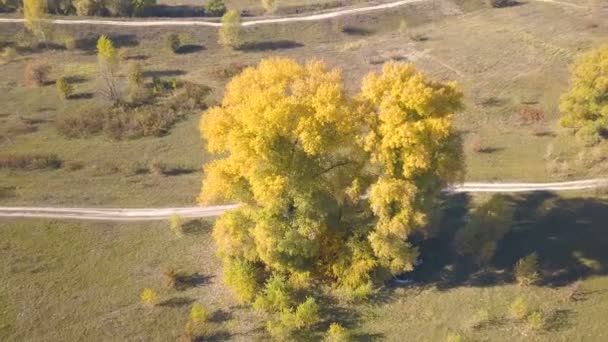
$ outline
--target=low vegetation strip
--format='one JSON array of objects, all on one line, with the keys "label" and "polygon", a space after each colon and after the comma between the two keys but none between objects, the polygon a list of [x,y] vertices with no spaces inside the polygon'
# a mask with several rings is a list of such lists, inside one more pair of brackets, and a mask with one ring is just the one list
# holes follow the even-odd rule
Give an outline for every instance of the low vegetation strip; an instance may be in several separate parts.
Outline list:
[{"label": "low vegetation strip", "polygon": [[[66,208],[44,207],[0,207],[0,217],[31,218],[55,218],[85,220],[122,221],[166,220],[176,215],[180,217],[191,218],[218,217],[226,211],[236,208],[238,204],[198,207],[152,208]],[[546,191],[569,191],[595,189],[608,186],[608,179],[592,179],[576,181],[544,183],[486,183],[472,182],[450,187],[445,191],[455,193],[468,192],[472,193],[479,192],[504,193]]]}]

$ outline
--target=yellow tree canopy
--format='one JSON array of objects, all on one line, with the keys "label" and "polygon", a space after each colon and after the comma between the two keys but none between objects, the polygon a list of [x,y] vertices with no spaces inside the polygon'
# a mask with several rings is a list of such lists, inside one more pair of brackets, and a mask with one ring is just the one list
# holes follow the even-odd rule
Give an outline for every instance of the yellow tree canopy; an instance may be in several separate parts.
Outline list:
[{"label": "yellow tree canopy", "polygon": [[572,72],[572,85],[571,90],[562,97],[560,108],[565,114],[560,121],[563,126],[578,129],[588,126],[594,126],[598,130],[604,129],[608,128],[608,45],[604,47],[591,51],[580,56],[575,63]]},{"label": "yellow tree canopy", "polygon": [[[371,74],[364,80],[361,93],[354,98],[345,93],[340,71],[329,69],[320,61],[310,61],[302,65],[287,58],[271,58],[245,70],[228,84],[221,105],[209,109],[201,118],[200,129],[209,151],[222,157],[204,166],[205,177],[199,199],[201,203],[237,202],[245,204],[216,221],[213,234],[220,253],[230,269],[245,268],[251,281],[251,270],[260,267],[291,276],[307,274],[319,279],[331,279],[341,286],[361,294],[368,293],[381,275],[411,270],[418,251],[407,242],[408,234],[424,226],[428,212],[441,186],[462,176],[461,147],[452,126],[453,112],[460,108],[462,95],[453,85],[429,81],[410,64],[388,63],[380,74]],[[360,199],[368,191],[369,201]]]}]

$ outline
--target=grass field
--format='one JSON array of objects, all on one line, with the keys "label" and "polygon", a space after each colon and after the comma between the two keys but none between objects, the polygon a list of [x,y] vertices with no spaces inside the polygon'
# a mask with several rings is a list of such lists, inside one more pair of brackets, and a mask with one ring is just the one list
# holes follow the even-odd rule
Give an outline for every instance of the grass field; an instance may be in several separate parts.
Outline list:
[{"label": "grass field", "polygon": [[[438,80],[456,80],[464,90],[466,107],[455,120],[464,137],[468,181],[553,180],[606,176],[608,143],[585,149],[570,133],[557,125],[559,96],[568,88],[569,66],[578,53],[605,42],[608,35],[608,12],[590,15],[588,11],[552,4],[532,2],[504,9],[485,9],[478,0],[425,3],[320,22],[249,27],[244,37],[250,42],[245,49],[231,52],[218,46],[216,29],[204,27],[172,29],[188,41],[187,53],[173,54],[163,51],[161,40],[167,28],[115,28],[86,26],[68,29],[81,41],[80,50],[20,51],[20,57],[0,65],[0,154],[53,153],[65,162],[60,169],[29,171],[0,169],[0,205],[112,206],[192,206],[200,188],[202,163],[209,159],[198,131],[199,112],[190,113],[164,136],[115,141],[103,135],[69,140],[56,133],[54,121],[82,107],[107,104],[97,92],[96,59],[92,44],[100,34],[107,34],[132,58],[142,63],[148,82],[154,76],[195,81],[213,88],[207,104],[218,103],[227,80],[222,71],[254,63],[269,55],[289,56],[301,61],[317,57],[341,69],[349,92],[356,92],[363,76],[389,59],[410,61]],[[427,240],[423,246],[424,264],[415,272],[415,287],[387,286],[370,302],[355,304],[344,302],[328,293],[321,333],[331,321],[340,320],[362,340],[444,341],[450,331],[482,341],[604,341],[608,335],[605,318],[608,313],[606,227],[608,205],[599,193],[579,193],[560,197],[548,194],[515,197],[516,217],[511,231],[502,241],[489,269],[482,270],[452,254],[452,232],[462,225],[463,213],[483,198],[455,197],[449,204],[441,238]],[[190,232],[180,239],[171,234],[167,223],[82,223],[40,220],[1,220],[0,229],[0,340],[174,340],[182,334],[191,304],[199,301],[212,312],[211,337],[217,340],[265,340],[263,318],[237,303],[221,282],[220,266],[209,234],[210,222],[192,222]],[[42,57],[52,65],[51,80],[64,75],[76,78],[77,100],[60,100],[54,85],[34,88],[23,86],[23,69],[28,62]],[[522,293],[533,307],[545,310],[548,326],[541,332],[530,332],[523,323],[508,318],[508,305]],[[512,268],[517,259],[537,250],[544,280],[539,286],[522,290],[514,284]],[[168,264],[183,272],[186,286],[180,290],[163,290],[159,276],[159,267]],[[519,124],[518,113],[525,105],[545,112],[546,120],[539,126]],[[147,310],[138,301],[144,287],[157,289],[163,305]],[[176,170],[165,175],[135,172],[139,168],[161,162]],[[480,328],[473,328],[471,321],[480,308],[488,311],[494,319]],[[563,300],[577,278],[583,278],[580,300]],[[4,25],[0,37],[8,41],[21,29],[16,26]],[[82,163],[83,169],[69,170],[68,163]]]}]

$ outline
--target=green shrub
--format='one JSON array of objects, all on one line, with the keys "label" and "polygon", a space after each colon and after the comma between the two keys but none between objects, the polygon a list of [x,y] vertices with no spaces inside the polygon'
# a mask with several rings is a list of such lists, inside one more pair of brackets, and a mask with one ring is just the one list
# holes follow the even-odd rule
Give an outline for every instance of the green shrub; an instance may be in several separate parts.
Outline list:
[{"label": "green shrub", "polygon": [[155,306],[158,302],[158,298],[156,294],[152,289],[148,288],[147,288],[142,291],[142,292],[140,296],[141,303],[149,307],[151,307]]},{"label": "green shrub", "polygon": [[518,297],[510,304],[509,309],[509,313],[512,318],[518,320],[522,320],[527,317],[528,311],[528,305],[526,301],[523,297]]},{"label": "green shrub", "polygon": [[197,324],[201,324],[206,322],[208,318],[208,312],[201,304],[197,303],[193,305],[193,306],[190,313],[190,320],[195,323]]},{"label": "green shrub", "polygon": [[224,281],[235,293],[240,301],[245,302],[251,302],[255,297],[257,289],[257,272],[255,266],[251,263],[244,260],[234,259],[226,259],[224,267]]},{"label": "green shrub", "polygon": [[542,311],[537,310],[529,314],[526,319],[526,323],[529,329],[537,331],[544,329],[545,325],[545,319],[544,315]]},{"label": "green shrub", "polygon": [[314,298],[308,297],[304,302],[297,306],[295,312],[295,316],[296,320],[295,323],[296,328],[300,329],[305,328],[309,328],[317,324],[320,320],[320,307]]},{"label": "green shrub", "polygon": [[459,254],[472,256],[479,265],[487,265],[493,257],[496,250],[498,241],[509,231],[513,214],[513,209],[507,198],[501,195],[493,195],[487,202],[483,204],[473,213],[465,226],[457,232],[455,239],[456,249]]},{"label": "green shrub", "polygon": [[56,169],[60,168],[62,165],[62,161],[56,154],[8,154],[4,155],[0,155],[0,169],[21,170],[25,170]]},{"label": "green shrub", "polygon": [[219,37],[218,42],[223,46],[229,48],[235,49],[242,45],[242,35],[241,18],[240,13],[234,10],[231,10],[222,16],[221,23],[222,25],[219,30]]},{"label": "green shrub", "polygon": [[99,9],[98,4],[99,3],[94,0],[76,0],[72,3],[75,8],[76,14],[79,16],[90,16],[96,14]]},{"label": "green shrub", "polygon": [[64,99],[69,99],[71,96],[73,92],[73,86],[69,83],[65,77],[61,77],[56,80],[55,84],[61,98]]},{"label": "green shrub", "polygon": [[529,286],[534,284],[540,279],[540,275],[538,269],[538,257],[536,253],[533,253],[518,260],[515,266],[515,276],[518,283],[522,286]]},{"label": "green shrub", "polygon": [[8,46],[10,47],[5,47],[0,57],[6,62],[9,62],[14,60],[18,55],[18,54],[17,50],[13,47]]},{"label": "green shrub", "polygon": [[175,33],[168,33],[164,38],[164,45],[165,47],[169,52],[176,53],[178,52],[181,46],[181,43],[179,35]]},{"label": "green shrub", "polygon": [[347,342],[352,340],[352,335],[348,330],[337,323],[331,323],[323,341],[328,342]]},{"label": "green shrub", "polygon": [[268,312],[280,312],[289,308],[290,308],[293,303],[293,290],[290,285],[284,277],[279,275],[274,275],[266,282],[264,290],[259,294],[257,296],[253,306],[256,310]]},{"label": "green shrub", "polygon": [[206,8],[206,12],[211,15],[214,16],[222,16],[226,11],[226,7],[223,0],[210,0],[207,5]]},{"label": "green shrub", "polygon": [[178,236],[182,236],[183,234],[183,223],[181,218],[177,215],[172,215],[170,218],[170,228],[173,233]]},{"label": "green shrub", "polygon": [[576,134],[576,139],[581,143],[586,146],[593,146],[597,144],[601,141],[600,127],[594,123],[590,123],[577,130]]}]

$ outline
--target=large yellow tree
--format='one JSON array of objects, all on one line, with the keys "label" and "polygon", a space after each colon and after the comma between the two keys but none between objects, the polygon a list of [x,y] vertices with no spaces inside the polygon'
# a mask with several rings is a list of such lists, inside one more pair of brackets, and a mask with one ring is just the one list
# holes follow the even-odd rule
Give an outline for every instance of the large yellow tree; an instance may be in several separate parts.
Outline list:
[{"label": "large yellow tree", "polygon": [[563,126],[573,128],[577,130],[577,135],[587,143],[591,143],[596,142],[599,138],[601,131],[608,129],[608,46],[607,46],[585,53],[577,58],[572,71],[572,88],[561,98],[560,108],[564,114],[560,122]]},{"label": "large yellow tree", "polygon": [[[340,72],[329,68],[320,61],[310,61],[303,65],[286,58],[271,58],[245,70],[228,84],[222,104],[208,110],[201,119],[200,129],[209,151],[222,157],[204,166],[205,175],[199,200],[203,204],[237,202],[244,205],[225,214],[216,221],[213,234],[220,254],[230,272],[228,282],[238,288],[233,279],[252,284],[267,272],[284,275],[300,284],[304,278],[329,281],[354,294],[364,295],[387,276],[411,270],[419,252],[407,241],[410,233],[423,229],[438,193],[445,184],[459,178],[462,173],[459,142],[452,126],[452,113],[460,108],[462,95],[454,85],[429,81],[410,64],[388,63],[380,74],[371,74],[364,80],[361,92],[356,98],[346,95]],[[255,286],[249,285],[246,289],[236,289],[244,300],[252,300]]]}]

